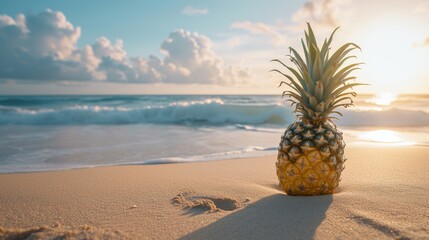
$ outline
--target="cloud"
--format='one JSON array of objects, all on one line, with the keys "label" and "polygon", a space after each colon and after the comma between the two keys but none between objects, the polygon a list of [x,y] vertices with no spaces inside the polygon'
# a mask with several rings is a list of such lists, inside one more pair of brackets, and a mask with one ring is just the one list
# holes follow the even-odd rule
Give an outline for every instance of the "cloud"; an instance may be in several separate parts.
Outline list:
[{"label": "cloud", "polygon": [[262,23],[256,23],[249,21],[243,21],[239,22],[234,22],[230,27],[230,28],[235,29],[241,29],[257,35],[265,35],[273,39],[273,41],[277,44],[281,44],[285,42],[285,38],[283,36],[280,32],[276,30],[276,27],[272,26]]},{"label": "cloud", "polygon": [[174,83],[178,82],[197,83],[202,81],[203,78],[207,83],[218,84],[230,84],[247,80],[251,78],[250,70],[239,66],[232,66],[224,67],[222,59],[218,57],[212,49],[212,43],[210,39],[202,35],[183,30],[178,30],[171,33],[169,37],[162,43],[161,48],[166,55],[163,61],[162,71],[164,82],[170,82]]},{"label": "cloud", "polygon": [[204,8],[195,8],[191,6],[188,6],[184,8],[181,13],[187,15],[205,15],[209,13],[208,9]]},{"label": "cloud", "polygon": [[234,37],[229,39],[226,41],[226,46],[231,49],[235,48],[235,47],[239,46],[243,43],[241,39],[238,37]]},{"label": "cloud", "polygon": [[213,84],[232,84],[249,80],[251,76],[250,70],[238,65],[226,66],[223,61],[212,49],[212,42],[208,37],[181,29],[172,32],[169,36],[161,45],[161,50],[165,55],[162,59],[154,56],[144,57],[129,57],[124,48],[124,43],[120,38],[113,42],[105,37],[100,37],[93,44],[78,48],[76,43],[80,37],[81,31],[79,27],[74,27],[66,18],[63,13],[47,10],[39,14],[26,16],[21,14],[14,19],[8,16],[0,16],[0,70],[0,79],[8,79],[19,81],[45,82],[49,81],[70,83],[74,81],[87,82],[93,81],[104,82],[143,83],[190,83]]},{"label": "cloud", "polygon": [[79,27],[74,27],[61,12],[54,12],[49,9],[39,14],[26,16],[20,14],[14,19],[8,16],[0,16],[0,53],[0,78],[4,79],[27,80],[31,81],[36,80],[51,81],[64,80],[73,80],[80,81],[100,78],[100,74],[95,71],[100,60],[96,58],[93,54],[92,48],[88,46],[78,50],[76,46],[77,41],[80,37],[81,31]]},{"label": "cloud", "polygon": [[337,27],[340,23],[341,15],[344,11],[345,8],[342,8],[342,6],[349,3],[349,1],[331,0],[309,0],[296,12],[293,14],[292,19],[293,21],[301,23],[302,22],[312,22],[310,23],[330,27]]}]

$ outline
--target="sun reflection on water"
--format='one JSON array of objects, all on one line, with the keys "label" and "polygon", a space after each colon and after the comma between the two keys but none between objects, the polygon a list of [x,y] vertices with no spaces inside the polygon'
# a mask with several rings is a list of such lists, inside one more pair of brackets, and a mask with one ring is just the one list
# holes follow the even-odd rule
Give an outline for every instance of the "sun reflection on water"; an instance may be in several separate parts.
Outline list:
[{"label": "sun reflection on water", "polygon": [[372,142],[391,143],[399,142],[402,140],[398,132],[390,130],[377,130],[373,131],[370,131],[362,133],[360,136],[363,140],[372,141]]}]

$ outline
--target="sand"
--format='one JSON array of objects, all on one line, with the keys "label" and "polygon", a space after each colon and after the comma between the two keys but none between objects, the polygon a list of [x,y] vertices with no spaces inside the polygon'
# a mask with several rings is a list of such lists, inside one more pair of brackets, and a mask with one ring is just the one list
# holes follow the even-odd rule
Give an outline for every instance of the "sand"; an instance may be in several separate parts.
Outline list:
[{"label": "sand", "polygon": [[429,147],[347,147],[346,152],[348,159],[339,191],[333,195],[310,197],[294,197],[285,195],[278,187],[275,172],[275,156],[181,164],[115,166],[50,172],[0,175],[0,239],[33,237],[54,238],[59,236],[75,238],[134,239],[344,239],[429,239]]}]

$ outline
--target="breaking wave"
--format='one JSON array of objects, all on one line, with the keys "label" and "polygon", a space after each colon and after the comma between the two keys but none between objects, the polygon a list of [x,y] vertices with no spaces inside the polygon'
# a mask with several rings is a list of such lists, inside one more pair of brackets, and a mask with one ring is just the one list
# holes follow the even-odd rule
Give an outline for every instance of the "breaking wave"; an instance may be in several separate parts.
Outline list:
[{"label": "breaking wave", "polygon": [[172,104],[168,106],[158,107],[133,108],[81,105],[57,109],[53,109],[49,108],[36,110],[16,107],[0,107],[0,124],[19,124],[40,125],[63,124],[132,124],[141,123],[164,124],[201,124],[214,125],[247,124],[255,125],[264,124],[281,124],[293,121],[294,117],[287,112],[282,106],[273,105],[269,106],[254,106],[228,105],[215,102],[205,103],[198,103],[188,104]]},{"label": "breaking wave", "polygon": [[[30,98],[0,99],[0,125],[67,125],[106,124],[110,125],[123,124],[138,124],[142,123],[157,124],[171,124],[219,126],[232,125],[239,129],[254,131],[270,132],[272,127],[282,127],[293,122],[295,118],[290,108],[286,107],[270,98],[265,99],[261,97],[259,102],[254,99],[247,99],[243,97],[215,98],[199,98],[193,99],[167,96],[154,99],[149,97],[141,97],[137,99],[130,97],[114,97],[58,98],[54,101],[48,97],[44,98]],[[342,110],[344,116],[337,123],[344,126],[429,126],[429,112],[417,110],[407,110],[394,108],[379,111],[373,110],[362,111],[356,110]],[[268,129],[257,125],[270,125]]]}]

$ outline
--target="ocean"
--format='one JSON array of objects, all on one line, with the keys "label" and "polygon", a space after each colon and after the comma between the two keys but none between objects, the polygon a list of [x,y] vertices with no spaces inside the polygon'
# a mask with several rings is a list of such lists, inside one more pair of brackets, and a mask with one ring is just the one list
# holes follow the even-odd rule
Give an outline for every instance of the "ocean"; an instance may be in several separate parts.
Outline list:
[{"label": "ocean", "polygon": [[[113,165],[134,164],[156,164],[230,159],[243,157],[271,155],[276,153],[281,134],[295,118],[289,105],[279,96],[221,95],[217,96],[195,95],[164,96],[158,95],[115,95],[111,96],[0,96],[0,173],[43,171]],[[355,100],[356,107],[340,110],[345,116],[336,122],[344,133],[344,137],[348,145],[372,145],[389,147],[412,146],[429,146],[429,95],[407,95],[379,94],[358,96]]]}]

